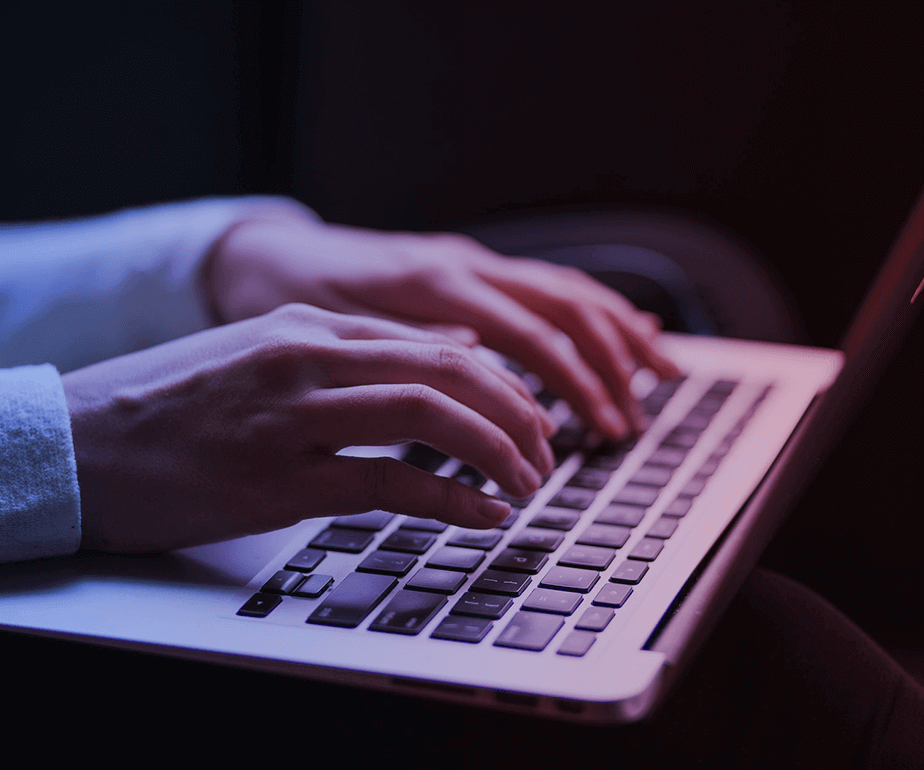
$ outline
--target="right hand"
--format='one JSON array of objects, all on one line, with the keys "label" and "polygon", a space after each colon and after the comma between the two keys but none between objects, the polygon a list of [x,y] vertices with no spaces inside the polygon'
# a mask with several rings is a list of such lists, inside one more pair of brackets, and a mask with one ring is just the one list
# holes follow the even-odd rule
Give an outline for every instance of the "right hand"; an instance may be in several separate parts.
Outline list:
[{"label": "right hand", "polygon": [[466,527],[487,528],[502,522],[510,506],[477,490],[389,458],[357,458],[335,455],[346,446],[422,441],[477,468],[513,496],[527,496],[554,466],[547,440],[555,426],[516,377],[448,337],[383,320],[341,314],[292,303],[264,316],[213,329],[63,375],[63,383],[71,417],[81,496],[83,548],[120,552],[158,551],[232,538],[289,526],[305,518],[349,514],[378,509],[431,518]]}]

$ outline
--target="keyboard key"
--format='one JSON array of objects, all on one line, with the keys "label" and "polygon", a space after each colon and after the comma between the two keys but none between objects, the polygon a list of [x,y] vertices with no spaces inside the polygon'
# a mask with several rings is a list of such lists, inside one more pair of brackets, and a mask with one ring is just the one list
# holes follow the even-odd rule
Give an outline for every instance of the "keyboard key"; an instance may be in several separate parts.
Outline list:
[{"label": "keyboard key", "polygon": [[625,526],[630,528],[638,525],[644,517],[645,513],[645,508],[640,506],[621,504],[611,504],[601,512],[599,516],[595,519],[595,523],[604,524]]},{"label": "keyboard key", "polygon": [[611,472],[619,468],[624,460],[628,451],[629,447],[623,446],[615,447],[605,442],[605,443],[592,452],[585,462],[583,467],[604,470]]},{"label": "keyboard key", "polygon": [[293,556],[284,567],[288,570],[307,572],[313,571],[318,564],[325,558],[326,554],[324,551],[310,548],[305,548]]},{"label": "keyboard key", "polygon": [[706,486],[707,478],[695,477],[687,481],[684,486],[678,494],[679,497],[691,498],[700,495]]},{"label": "keyboard key", "polygon": [[662,466],[668,468],[675,469],[681,465],[687,456],[687,452],[683,450],[668,446],[661,446],[653,452],[646,464]]},{"label": "keyboard key", "polygon": [[261,618],[265,617],[282,602],[282,597],[278,595],[262,593],[256,593],[238,610],[237,614],[241,616],[250,617]]},{"label": "keyboard key", "polygon": [[532,612],[517,612],[504,630],[495,641],[495,646],[534,651],[541,651],[548,645],[564,624],[564,620],[554,615]]},{"label": "keyboard key", "polygon": [[654,503],[661,489],[656,487],[634,484],[627,484],[616,493],[612,500],[613,503],[647,507]]},{"label": "keyboard key", "polygon": [[353,515],[340,516],[333,520],[331,526],[339,528],[353,529],[357,529],[369,531],[381,531],[394,519],[396,514],[379,510]]},{"label": "keyboard key", "polygon": [[520,511],[512,507],[511,511],[505,519],[495,529],[508,530],[515,524],[519,517]]},{"label": "keyboard key", "polygon": [[554,551],[564,541],[564,536],[555,530],[526,528],[510,543],[511,547],[522,549],[550,552]]},{"label": "keyboard key", "polygon": [[662,487],[669,483],[672,473],[672,469],[661,466],[646,464],[639,468],[629,481],[630,484],[637,484],[647,486]]},{"label": "keyboard key", "polygon": [[505,596],[468,592],[461,597],[451,611],[452,614],[487,618],[496,620],[503,616],[513,604],[513,600]]},{"label": "keyboard key", "polygon": [[443,464],[448,459],[447,455],[432,448],[427,445],[415,442],[410,445],[403,458],[404,462],[431,473],[436,472]]},{"label": "keyboard key", "polygon": [[707,479],[713,475],[717,471],[722,459],[721,457],[710,456],[704,463],[697,472],[695,476],[697,478]]},{"label": "keyboard key", "polygon": [[593,490],[600,490],[607,484],[612,475],[611,471],[601,468],[585,467],[578,470],[575,474],[568,482],[568,487],[576,487]]},{"label": "keyboard key", "polygon": [[522,609],[562,615],[571,615],[584,598],[579,593],[559,591],[540,587],[533,590],[523,603]]},{"label": "keyboard key", "polygon": [[558,560],[559,565],[596,570],[604,570],[610,565],[615,557],[615,549],[587,545],[573,545]]},{"label": "keyboard key", "polygon": [[715,382],[710,388],[708,392],[710,393],[719,394],[726,396],[730,395],[739,384],[739,380],[721,379]]},{"label": "keyboard key", "polygon": [[691,411],[691,414],[706,415],[712,416],[720,410],[726,400],[726,396],[718,394],[707,393],[700,399]]},{"label": "keyboard key", "polygon": [[564,510],[558,510],[547,508],[534,517],[530,523],[531,526],[541,528],[552,529],[562,531],[569,531],[580,519],[580,514],[572,511]]},{"label": "keyboard key", "polygon": [[451,571],[443,569],[435,569],[424,567],[419,570],[410,578],[405,587],[411,589],[451,595],[460,589],[467,579],[466,573]]},{"label": "keyboard key", "polygon": [[293,596],[312,599],[320,596],[333,584],[334,580],[332,576],[320,574],[313,574],[308,576],[302,584],[293,592]]},{"label": "keyboard key", "polygon": [[588,526],[575,542],[579,544],[618,549],[625,545],[631,534],[631,529],[627,527],[608,524],[595,523]]},{"label": "keyboard key", "polygon": [[583,630],[587,631],[600,632],[604,630],[614,616],[614,610],[603,606],[595,606],[587,609],[575,625],[575,630]]},{"label": "keyboard key", "polygon": [[448,601],[445,597],[434,594],[403,590],[393,596],[381,613],[369,626],[370,630],[411,635],[417,635]]},{"label": "keyboard key", "polygon": [[628,560],[619,565],[611,576],[610,581],[617,583],[629,584],[634,585],[639,583],[649,569],[648,565],[642,562]]},{"label": "keyboard key", "polygon": [[484,553],[479,550],[449,546],[443,546],[430,556],[426,563],[427,567],[450,570],[467,573],[471,573],[481,564],[485,557]]},{"label": "keyboard key", "polygon": [[597,594],[593,600],[593,604],[605,607],[613,608],[617,608],[621,607],[632,593],[634,589],[629,585],[614,583],[609,583],[602,588]]},{"label": "keyboard key", "polygon": [[582,510],[588,508],[596,497],[596,490],[592,490],[573,487],[565,487],[556,494],[552,499],[549,504],[554,507],[559,507],[571,509]]},{"label": "keyboard key", "polygon": [[666,516],[661,516],[655,523],[646,533],[648,537],[667,539],[671,537],[678,527],[679,521],[676,517]]},{"label": "keyboard key", "polygon": [[693,498],[687,497],[678,497],[669,504],[663,511],[663,515],[677,517],[682,517],[686,515],[692,506]]},{"label": "keyboard key", "polygon": [[662,540],[655,538],[645,537],[636,544],[628,558],[631,559],[645,561],[651,561],[655,560],[665,546]]},{"label": "keyboard key", "polygon": [[479,576],[472,585],[470,590],[474,592],[497,594],[508,596],[520,596],[532,580],[526,573],[514,573],[488,569]]},{"label": "keyboard key", "polygon": [[479,489],[484,485],[487,479],[481,472],[469,465],[462,465],[453,476],[454,479],[469,486]]},{"label": "keyboard key", "polygon": [[710,408],[703,411],[694,409],[678,423],[678,428],[684,430],[700,432],[706,429],[715,413]]},{"label": "keyboard key", "polygon": [[581,657],[585,655],[596,640],[596,634],[586,631],[572,631],[565,639],[560,648],[558,649],[557,654],[577,657]]},{"label": "keyboard key", "polygon": [[519,498],[504,492],[501,490],[494,491],[494,496],[511,504],[512,509],[522,509],[527,507],[534,497],[536,495],[532,494],[525,498]]},{"label": "keyboard key", "polygon": [[697,442],[701,434],[699,431],[694,431],[678,429],[673,429],[665,438],[662,442],[661,446],[674,448],[682,450],[688,450],[693,448]]},{"label": "keyboard key", "polygon": [[589,592],[599,579],[599,572],[562,566],[556,566],[549,570],[539,584],[543,587],[585,593]]},{"label": "keyboard key", "polygon": [[310,547],[327,550],[351,553],[360,553],[374,541],[374,534],[364,531],[335,528],[330,528],[321,532],[309,543]]},{"label": "keyboard key", "polygon": [[415,531],[402,528],[389,535],[381,544],[379,549],[418,554],[424,554],[436,540],[436,535],[429,532]]},{"label": "keyboard key", "polygon": [[262,587],[261,591],[266,593],[283,594],[289,594],[299,586],[306,577],[300,572],[284,570],[277,571]]},{"label": "keyboard key", "polygon": [[503,533],[496,530],[475,530],[461,529],[446,543],[451,546],[481,549],[481,550],[490,551],[500,542],[503,537]]},{"label": "keyboard key", "polygon": [[539,572],[548,560],[548,555],[540,551],[524,550],[509,548],[501,553],[490,565],[492,569],[513,572],[521,572],[531,574],[535,574]]},{"label": "keyboard key", "polygon": [[308,618],[307,623],[353,628],[359,625],[365,618],[397,584],[397,580],[391,576],[353,572],[343,579]]},{"label": "keyboard key", "polygon": [[413,517],[406,517],[401,524],[401,529],[416,530],[434,533],[442,533],[448,528],[448,524],[432,519]]},{"label": "keyboard key", "polygon": [[356,571],[399,576],[403,576],[407,574],[417,561],[415,556],[405,553],[382,551],[373,551],[356,567]]},{"label": "keyboard key", "polygon": [[569,423],[561,426],[557,432],[550,438],[549,442],[556,456],[563,459],[569,456],[574,452],[580,449],[585,448],[587,440],[587,431],[583,426],[576,423]]},{"label": "keyboard key", "polygon": [[444,618],[431,635],[432,638],[473,643],[479,643],[489,632],[493,626],[493,622],[486,618],[449,616]]}]

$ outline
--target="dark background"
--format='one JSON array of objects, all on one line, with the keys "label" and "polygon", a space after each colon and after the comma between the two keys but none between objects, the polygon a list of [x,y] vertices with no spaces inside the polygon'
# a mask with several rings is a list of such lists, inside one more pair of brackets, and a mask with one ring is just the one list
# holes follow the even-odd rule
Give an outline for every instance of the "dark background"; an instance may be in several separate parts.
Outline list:
[{"label": "dark background", "polygon": [[[924,11],[913,3],[616,3],[600,10],[564,2],[357,2],[353,3],[153,2],[76,4],[8,2],[0,5],[0,221],[81,216],[130,205],[206,195],[273,192],[295,195],[332,221],[385,228],[445,229],[526,211],[608,210],[632,206],[684,212],[723,229],[754,249],[783,282],[802,312],[806,342],[834,346],[924,182],[924,66],[920,50]],[[920,556],[924,366],[920,323],[867,407],[793,515],[764,561],[802,579],[884,639],[922,625],[924,578]]]}]

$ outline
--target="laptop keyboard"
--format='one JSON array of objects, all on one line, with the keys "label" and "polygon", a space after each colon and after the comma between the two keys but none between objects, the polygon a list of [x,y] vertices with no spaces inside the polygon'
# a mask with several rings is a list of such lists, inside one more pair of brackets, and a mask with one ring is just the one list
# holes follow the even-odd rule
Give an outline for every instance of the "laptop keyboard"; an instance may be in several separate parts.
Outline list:
[{"label": "laptop keyboard", "polygon": [[[482,643],[500,623],[503,629],[492,637],[495,646],[540,652],[554,643],[558,655],[583,656],[657,566],[659,557],[771,386],[762,389],[686,482],[664,504],[662,494],[739,383],[724,378],[703,384],[696,401],[665,429],[653,450],[649,441],[642,460],[636,444],[601,440],[569,416],[551,441],[558,466],[545,487],[526,500],[510,499],[512,512],[500,527],[486,531],[457,528],[434,520],[413,518],[380,511],[336,518],[300,550],[294,550],[281,568],[237,611],[247,618],[267,618],[284,601],[304,602],[308,624],[408,635],[426,634],[435,639],[468,644]],[[448,474],[466,484],[503,496],[480,472],[421,444],[412,444],[402,459],[427,471]],[[649,424],[655,425],[685,379],[658,383],[642,401]],[[339,581],[324,573],[325,560],[332,554],[353,556],[356,565]],[[631,463],[636,469],[614,487],[611,479]],[[653,518],[646,514],[657,503],[661,511]]]}]

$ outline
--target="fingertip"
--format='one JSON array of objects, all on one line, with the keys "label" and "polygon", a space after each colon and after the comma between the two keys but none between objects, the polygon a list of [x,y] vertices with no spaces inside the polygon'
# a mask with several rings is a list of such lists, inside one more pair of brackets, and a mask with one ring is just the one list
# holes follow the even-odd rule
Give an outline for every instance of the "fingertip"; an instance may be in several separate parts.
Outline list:
[{"label": "fingertip", "polygon": [[558,425],[553,419],[548,410],[537,401],[533,400],[535,411],[540,421],[544,437],[548,439],[558,431]]},{"label": "fingertip", "polygon": [[485,496],[480,502],[477,511],[480,518],[484,520],[487,528],[491,528],[501,525],[510,513],[511,509],[510,503],[495,497],[489,496]]},{"label": "fingertip", "polygon": [[673,379],[682,375],[682,371],[678,365],[665,356],[660,353],[656,355],[656,373],[663,379]]},{"label": "fingertip", "polygon": [[620,413],[616,407],[610,404],[605,404],[599,409],[600,423],[600,427],[603,433],[609,437],[620,441],[628,438],[632,431],[629,423],[624,415]]}]

